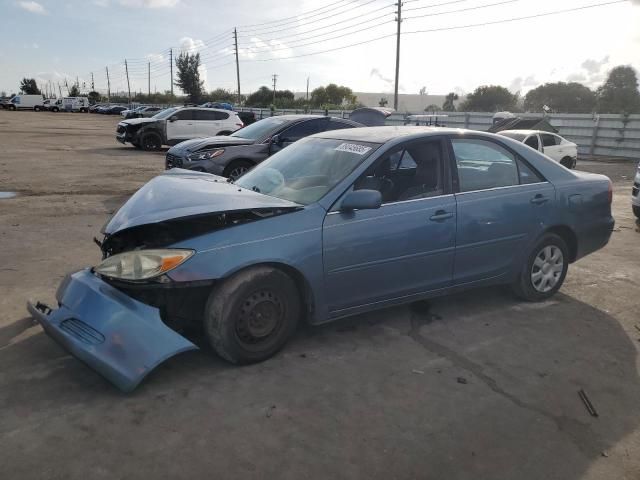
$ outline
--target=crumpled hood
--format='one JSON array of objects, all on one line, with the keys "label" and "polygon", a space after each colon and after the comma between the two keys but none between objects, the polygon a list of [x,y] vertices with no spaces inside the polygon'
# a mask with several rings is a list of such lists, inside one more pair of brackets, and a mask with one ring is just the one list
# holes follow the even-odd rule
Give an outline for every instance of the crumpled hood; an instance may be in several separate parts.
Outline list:
[{"label": "crumpled hood", "polygon": [[301,205],[285,200],[265,195],[228,183],[226,178],[205,173],[175,168],[155,177],[136,192],[113,216],[105,225],[101,231],[105,234],[110,235],[122,230],[141,225],[160,222],[180,218],[215,213],[276,208],[277,209],[293,209],[301,207]]},{"label": "crumpled hood", "polygon": [[189,153],[212,148],[229,146],[250,145],[254,143],[254,141],[249,139],[244,139],[239,137],[225,136],[213,136],[215,137],[199,138],[183,141],[169,149],[169,153],[175,154],[181,152],[189,152]]},{"label": "crumpled hood", "polygon": [[122,124],[137,125],[148,123],[154,123],[158,121],[157,119],[151,118],[134,118],[132,119],[128,119],[121,122],[119,122]]}]

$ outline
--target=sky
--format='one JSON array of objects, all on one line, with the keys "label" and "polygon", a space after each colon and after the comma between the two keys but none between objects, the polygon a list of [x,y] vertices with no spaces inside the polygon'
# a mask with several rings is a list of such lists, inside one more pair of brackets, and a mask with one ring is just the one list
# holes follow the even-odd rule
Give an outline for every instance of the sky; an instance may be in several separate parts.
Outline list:
[{"label": "sky", "polygon": [[[170,89],[169,52],[200,52],[202,60],[201,76],[208,91],[218,87],[237,90],[233,30],[237,27],[242,93],[249,93],[264,85],[271,85],[272,75],[277,74],[277,88],[303,92],[308,78],[310,89],[333,82],[361,92],[393,92],[396,55],[396,0],[283,0],[279,2],[255,0],[0,0],[3,22],[0,31],[0,91],[17,92],[21,77],[35,77],[39,84],[63,85],[77,80],[89,90],[92,73],[96,90],[106,93],[108,66],[112,91],[127,91],[124,59],[128,65],[131,90],[146,92],[149,87],[149,61],[151,92]],[[522,94],[543,83],[554,81],[578,81],[594,89],[603,82],[609,69],[621,64],[631,65],[640,71],[640,0],[622,0],[605,5],[552,15],[548,13],[614,1],[605,0],[404,0],[402,9],[399,93],[418,93],[423,87],[427,94],[468,93],[480,85],[499,84]]]}]

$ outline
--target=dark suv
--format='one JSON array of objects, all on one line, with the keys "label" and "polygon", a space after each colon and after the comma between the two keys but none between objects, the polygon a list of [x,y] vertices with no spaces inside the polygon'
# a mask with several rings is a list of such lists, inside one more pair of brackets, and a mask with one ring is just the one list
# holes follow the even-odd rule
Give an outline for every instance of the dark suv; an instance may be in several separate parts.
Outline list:
[{"label": "dark suv", "polygon": [[263,119],[241,129],[228,136],[219,136],[195,139],[183,142],[169,149],[166,156],[166,170],[176,167],[212,173],[235,179],[257,164],[288,145],[300,139],[316,133],[332,130],[365,126],[350,120],[317,115],[284,115]]}]

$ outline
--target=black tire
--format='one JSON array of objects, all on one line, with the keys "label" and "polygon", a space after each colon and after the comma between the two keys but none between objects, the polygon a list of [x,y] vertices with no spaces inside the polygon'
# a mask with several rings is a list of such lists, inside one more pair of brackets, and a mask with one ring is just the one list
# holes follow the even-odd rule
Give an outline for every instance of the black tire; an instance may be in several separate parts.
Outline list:
[{"label": "black tire", "polygon": [[[567,274],[569,262],[569,252],[566,242],[558,235],[551,233],[547,233],[541,237],[527,257],[525,264],[522,269],[512,287],[515,294],[522,299],[533,302],[546,300],[555,294],[561,287]],[[553,261],[553,257],[543,260],[539,257],[544,256],[544,252],[546,248],[551,248],[551,252],[555,253],[555,248],[560,250],[562,257],[562,261],[561,270],[556,272],[554,268],[559,266]],[[542,283],[535,285],[533,280],[534,274],[537,278],[554,276],[554,283],[552,287],[545,291]],[[545,264],[542,266],[538,265],[541,261]],[[544,278],[540,281],[544,283]]]},{"label": "black tire", "polygon": [[59,110],[59,108],[58,107],[54,107],[50,110],[53,112],[58,112]]},{"label": "black tire", "polygon": [[40,106],[34,106],[34,111],[38,112],[42,109],[41,108]]},{"label": "black tire", "polygon": [[571,157],[565,157],[561,159],[560,164],[569,169],[571,169],[575,166],[574,161]]},{"label": "black tire", "polygon": [[218,355],[234,364],[249,364],[263,361],[271,357],[283,347],[295,331],[301,311],[300,295],[293,280],[285,273],[280,270],[265,266],[259,266],[242,271],[229,278],[211,292],[205,307],[204,330],[211,345]]},{"label": "black tire", "polygon": [[235,180],[241,176],[247,171],[253,167],[253,165],[251,162],[244,160],[235,160],[230,163],[225,169],[222,176]]},{"label": "black tire", "polygon": [[140,149],[141,148],[140,143],[136,142],[131,142],[132,146],[134,146],[136,149]]},{"label": "black tire", "polygon": [[10,110],[14,111],[18,110],[17,109],[15,105],[11,105]]},{"label": "black tire", "polygon": [[640,221],[640,207],[638,206],[633,205],[632,208],[634,214]]},{"label": "black tire", "polygon": [[146,151],[156,151],[160,149],[162,145],[161,137],[156,133],[150,131],[149,133],[145,133],[142,137],[140,141],[140,148]]}]

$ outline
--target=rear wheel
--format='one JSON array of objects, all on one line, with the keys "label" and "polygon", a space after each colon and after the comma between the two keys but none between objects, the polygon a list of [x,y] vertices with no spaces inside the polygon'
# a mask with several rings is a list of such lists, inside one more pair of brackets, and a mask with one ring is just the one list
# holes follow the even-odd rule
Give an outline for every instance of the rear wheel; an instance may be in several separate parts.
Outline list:
[{"label": "rear wheel", "polygon": [[528,301],[542,301],[554,295],[559,289],[563,283],[567,273],[569,260],[569,252],[565,241],[558,235],[549,233],[544,235],[537,243],[528,257],[513,288],[516,295]]},{"label": "rear wheel", "polygon": [[41,110],[41,107],[39,106],[34,106],[34,111],[38,112],[39,111]]},{"label": "rear wheel", "polygon": [[575,167],[575,163],[573,158],[569,157],[565,157],[561,159],[560,164],[569,169],[571,169]]},{"label": "rear wheel", "polygon": [[15,109],[17,109],[15,105],[11,105],[10,110],[15,111],[17,110]]},{"label": "rear wheel", "polygon": [[58,107],[54,107],[50,110],[53,112],[58,112],[59,110],[59,108]]},{"label": "rear wheel", "polygon": [[632,208],[633,212],[636,217],[636,218],[640,219],[640,206],[635,206],[635,204]]},{"label": "rear wheel", "polygon": [[225,169],[222,175],[231,179],[231,180],[235,180],[243,175],[250,169],[254,166],[249,161],[243,160],[237,160],[230,163]]},{"label": "rear wheel", "polygon": [[151,132],[143,135],[140,142],[140,147],[147,151],[153,151],[161,149],[162,143],[160,137],[158,134]]},{"label": "rear wheel", "polygon": [[266,360],[280,350],[295,331],[301,309],[299,293],[292,279],[282,271],[270,267],[260,266],[237,273],[212,291],[205,307],[204,329],[210,343],[217,353],[226,360],[238,364],[248,364]]}]

